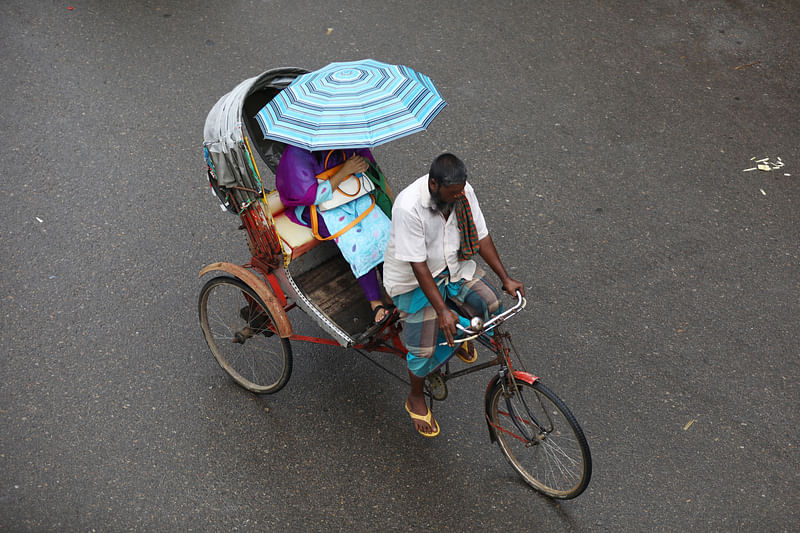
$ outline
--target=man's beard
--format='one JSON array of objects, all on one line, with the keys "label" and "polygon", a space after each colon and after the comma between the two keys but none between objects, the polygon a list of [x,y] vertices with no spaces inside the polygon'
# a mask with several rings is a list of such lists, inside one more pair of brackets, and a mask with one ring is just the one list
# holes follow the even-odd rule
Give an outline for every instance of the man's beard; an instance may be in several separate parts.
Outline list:
[{"label": "man's beard", "polygon": [[431,197],[433,201],[434,205],[433,209],[437,212],[444,214],[449,214],[452,210],[455,202],[446,202],[442,200],[441,195],[439,191],[430,191]]}]

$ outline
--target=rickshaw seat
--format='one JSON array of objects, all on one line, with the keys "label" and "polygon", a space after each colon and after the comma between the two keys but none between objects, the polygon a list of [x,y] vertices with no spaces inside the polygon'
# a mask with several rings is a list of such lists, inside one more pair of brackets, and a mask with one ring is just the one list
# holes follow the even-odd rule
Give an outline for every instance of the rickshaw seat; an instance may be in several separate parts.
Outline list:
[{"label": "rickshaw seat", "polygon": [[273,219],[275,228],[284,246],[284,253],[289,256],[289,261],[292,261],[316,246],[320,241],[314,238],[311,228],[297,224],[290,219],[286,214],[286,209],[279,197],[277,190],[274,190],[267,194],[266,203],[270,213]]}]

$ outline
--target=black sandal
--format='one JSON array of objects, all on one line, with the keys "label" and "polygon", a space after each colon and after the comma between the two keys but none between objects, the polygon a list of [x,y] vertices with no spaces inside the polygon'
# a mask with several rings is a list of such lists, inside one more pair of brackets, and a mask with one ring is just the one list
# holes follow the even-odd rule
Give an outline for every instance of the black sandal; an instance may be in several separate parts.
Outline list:
[{"label": "black sandal", "polygon": [[[377,305],[373,310],[373,323],[377,325],[384,324],[392,315],[394,311],[395,307],[393,306]],[[376,318],[381,310],[387,311],[383,318],[379,322]]]}]

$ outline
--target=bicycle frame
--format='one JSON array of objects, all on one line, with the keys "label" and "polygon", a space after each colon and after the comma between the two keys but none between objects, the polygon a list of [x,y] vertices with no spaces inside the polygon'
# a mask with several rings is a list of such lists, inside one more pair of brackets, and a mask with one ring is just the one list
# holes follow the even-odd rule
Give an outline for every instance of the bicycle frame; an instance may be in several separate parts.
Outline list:
[{"label": "bicycle frame", "polygon": [[[438,377],[444,385],[447,381],[495,366],[499,366],[498,372],[489,383],[485,392],[485,402],[488,406],[490,392],[499,382],[504,391],[517,380],[533,385],[540,378],[523,370],[514,370],[510,355],[513,345],[510,341],[510,334],[503,331],[499,326],[523,310],[527,302],[519,291],[516,304],[506,311],[495,316],[485,322],[473,318],[469,329],[457,324],[457,328],[467,336],[454,339],[455,344],[475,340],[495,353],[495,357],[489,361],[453,372],[451,372],[449,360],[440,371]],[[491,423],[487,414],[486,419],[491,439],[494,443],[496,439],[495,431],[502,431],[528,443],[535,442],[535,437],[524,427],[519,422],[524,418],[513,414],[514,409],[508,400],[505,400],[512,420],[522,436],[512,434],[507,430]],[[528,415],[524,419],[530,421],[537,428],[541,429],[541,425],[533,415],[523,398],[523,404]]]}]

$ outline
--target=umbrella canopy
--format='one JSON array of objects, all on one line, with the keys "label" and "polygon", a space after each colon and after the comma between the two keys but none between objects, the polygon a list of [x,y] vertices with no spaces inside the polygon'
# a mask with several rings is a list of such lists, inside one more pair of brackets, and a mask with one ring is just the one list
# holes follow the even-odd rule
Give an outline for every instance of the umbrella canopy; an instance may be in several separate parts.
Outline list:
[{"label": "umbrella canopy", "polygon": [[298,77],[258,112],[256,118],[266,138],[314,150],[349,148],[371,148],[398,138],[424,130],[446,104],[430,78],[403,65],[390,65],[370,59],[359,61],[333,63],[321,69]]}]

